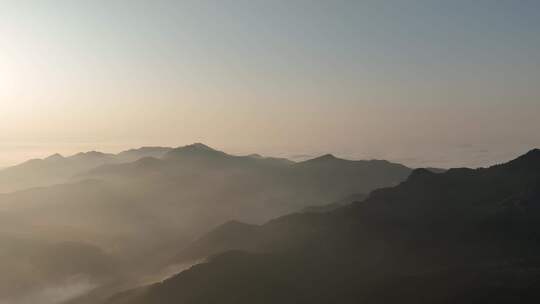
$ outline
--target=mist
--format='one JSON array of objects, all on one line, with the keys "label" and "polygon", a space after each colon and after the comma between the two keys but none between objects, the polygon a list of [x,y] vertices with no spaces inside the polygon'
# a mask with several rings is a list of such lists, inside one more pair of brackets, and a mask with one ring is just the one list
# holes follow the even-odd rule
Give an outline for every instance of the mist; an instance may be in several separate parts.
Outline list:
[{"label": "mist", "polygon": [[247,304],[540,303],[540,12],[540,3],[533,1],[478,1],[376,0],[350,1],[156,0],[150,1],[2,0],[0,18],[0,304]]},{"label": "mist", "polygon": [[76,276],[75,277],[66,279],[66,282],[60,285],[45,287],[36,291],[28,290],[25,295],[18,298],[9,299],[0,301],[3,304],[30,304],[34,303],[53,304],[63,303],[89,292],[96,287],[96,286],[87,280],[87,279]]},{"label": "mist", "polygon": [[[412,170],[408,167],[385,161],[353,161],[326,155],[302,162],[256,155],[234,156],[197,143],[176,148],[145,147],[114,154],[95,152],[80,153],[70,157],[55,155],[42,159],[37,159],[0,171],[5,193],[0,195],[0,226],[5,237],[3,254],[0,266],[7,267],[3,280],[7,283],[25,287],[3,289],[2,297],[22,297],[21,303],[40,297],[63,300],[89,291],[90,287],[113,286],[105,289],[104,294],[149,282],[151,278],[160,281],[180,270],[174,258],[182,248],[214,228],[231,220],[260,224],[291,212],[299,212],[307,207],[327,204],[345,197],[352,193],[367,193],[376,188],[395,185],[404,180]],[[80,275],[92,282],[86,285],[79,282],[63,283]],[[56,279],[58,285],[48,285]],[[29,296],[28,289],[35,291]],[[190,265],[197,261],[186,261]]]}]

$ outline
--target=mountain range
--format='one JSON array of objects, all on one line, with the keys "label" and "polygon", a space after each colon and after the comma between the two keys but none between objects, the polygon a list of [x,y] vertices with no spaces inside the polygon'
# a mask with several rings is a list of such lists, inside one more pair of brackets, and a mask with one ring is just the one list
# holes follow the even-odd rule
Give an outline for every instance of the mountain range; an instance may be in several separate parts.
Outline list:
[{"label": "mountain range", "polygon": [[[0,287],[0,301],[19,304],[33,301],[37,296],[43,304],[59,302],[44,300],[43,293],[50,294],[65,290],[86,291],[81,285],[108,294],[120,289],[130,288],[152,282],[177,259],[187,246],[213,228],[232,220],[259,225],[271,219],[293,212],[302,212],[306,207],[319,206],[338,201],[355,193],[368,193],[375,189],[395,185],[406,179],[413,170],[402,165],[380,160],[362,161],[345,160],[328,155],[302,162],[294,162],[284,159],[263,157],[259,155],[237,156],[218,151],[200,143],[177,148],[144,148],[128,151],[115,155],[96,152],[83,153],[68,157],[55,155],[43,160],[35,160],[1,171],[3,190],[12,187],[31,187],[0,195],[0,237],[5,240],[0,261],[0,270],[3,274],[3,282],[11,283]],[[88,248],[86,255],[81,255],[78,250],[65,250],[60,248]],[[44,258],[56,251],[62,252],[55,259]],[[58,267],[56,259],[67,266]],[[28,250],[37,254],[19,254]],[[11,179],[17,175],[22,179]]]},{"label": "mountain range", "polygon": [[206,234],[181,251],[175,258],[177,262],[190,260],[202,262],[164,281],[119,293],[103,302],[108,304],[203,303],[496,303],[537,303],[540,298],[540,150],[535,149],[508,163],[478,169],[456,168],[437,174],[425,169],[414,170],[407,179],[398,185],[373,191],[365,200],[322,212],[297,213],[279,217],[262,225],[229,222]]},{"label": "mountain range", "polygon": [[94,151],[87,152],[83,152],[67,157],[58,154],[54,154],[44,159],[34,159],[12,167],[4,168],[0,170],[0,193],[6,193],[36,187],[48,186],[68,182],[75,175],[89,170],[105,164],[132,162],[144,157],[161,157],[172,149],[164,147],[143,147],[138,149],[133,149],[122,152],[118,154],[111,154]]}]

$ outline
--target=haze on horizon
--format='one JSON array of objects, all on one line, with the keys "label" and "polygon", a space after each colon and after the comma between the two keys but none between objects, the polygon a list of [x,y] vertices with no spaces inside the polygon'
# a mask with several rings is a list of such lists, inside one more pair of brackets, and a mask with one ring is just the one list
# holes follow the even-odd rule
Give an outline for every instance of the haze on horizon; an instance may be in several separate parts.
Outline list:
[{"label": "haze on horizon", "polygon": [[540,144],[540,76],[540,4],[536,1],[448,1],[443,3],[438,1],[222,1],[215,3],[203,1],[0,1],[0,167],[58,152],[68,154],[90,150],[113,152],[146,145],[180,146],[198,141],[231,153],[256,153],[291,157],[299,154],[316,155],[330,152],[346,158],[380,158],[398,161],[411,166],[481,166],[508,160]]}]

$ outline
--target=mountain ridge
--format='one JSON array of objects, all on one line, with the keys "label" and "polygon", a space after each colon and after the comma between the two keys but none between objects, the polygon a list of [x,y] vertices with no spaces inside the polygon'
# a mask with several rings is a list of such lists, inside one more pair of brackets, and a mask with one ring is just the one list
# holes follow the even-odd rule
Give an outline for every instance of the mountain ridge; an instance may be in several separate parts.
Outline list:
[{"label": "mountain ridge", "polygon": [[[406,178],[412,169],[397,164],[379,163],[364,166],[364,162],[340,161],[338,165],[303,165],[276,158],[231,155],[196,145],[169,151],[175,157],[167,158],[144,157],[128,163],[109,163],[92,168],[53,186],[46,186],[0,195],[0,231],[12,235],[26,235],[54,242],[67,240],[88,242],[104,250],[118,262],[119,272],[125,279],[99,288],[96,294],[113,290],[119,286],[133,287],[160,278],[177,268],[169,263],[190,242],[202,236],[212,228],[231,220],[259,224],[279,216],[340,199],[352,193],[365,193],[382,186],[391,186]],[[252,237],[251,225],[233,224],[213,238],[228,237],[223,247],[214,250],[218,252],[231,241],[241,245]],[[100,158],[103,154],[89,153],[90,159]],[[10,260],[0,260],[0,268],[10,264]],[[73,167],[68,167],[62,176],[72,172]],[[54,162],[54,172],[63,167]],[[70,263],[77,256],[70,256],[65,263]],[[53,269],[49,274],[62,276]]]},{"label": "mountain ridge", "polygon": [[[356,303],[361,300],[373,303],[447,303],[456,302],[479,303],[483,302],[512,303],[521,295],[521,302],[532,303],[539,299],[540,265],[540,223],[540,155],[536,149],[506,163],[480,169],[452,169],[438,174],[419,168],[399,185],[374,191],[366,200],[325,213],[297,214],[286,215],[254,228],[253,233],[242,243],[226,248],[228,236],[213,241],[220,243],[222,254],[158,284],[145,287],[145,293],[137,295],[124,302],[117,302],[112,297],[106,304],[172,303],[177,300],[186,303],[271,303],[276,300],[282,303]],[[263,286],[275,286],[270,294]],[[412,293],[417,288],[422,288],[422,293]],[[221,290],[214,286],[228,286]],[[395,287],[396,281],[403,286]],[[240,298],[246,292],[250,295]],[[510,284],[517,280],[520,284]]]}]

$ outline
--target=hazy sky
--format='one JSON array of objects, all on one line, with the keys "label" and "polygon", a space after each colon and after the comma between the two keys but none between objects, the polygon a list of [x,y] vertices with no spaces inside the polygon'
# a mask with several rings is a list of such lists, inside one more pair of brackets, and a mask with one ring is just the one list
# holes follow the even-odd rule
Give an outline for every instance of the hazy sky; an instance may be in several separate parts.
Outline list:
[{"label": "hazy sky", "polygon": [[155,1],[50,1],[0,0],[0,167],[34,157],[42,157],[54,152],[71,153],[81,150],[113,151],[144,145],[177,146],[199,141],[233,153],[256,153],[285,156],[331,152],[340,156],[356,158],[387,158],[415,166],[476,166],[501,161],[540,145],[540,1],[510,0],[442,1]]}]

